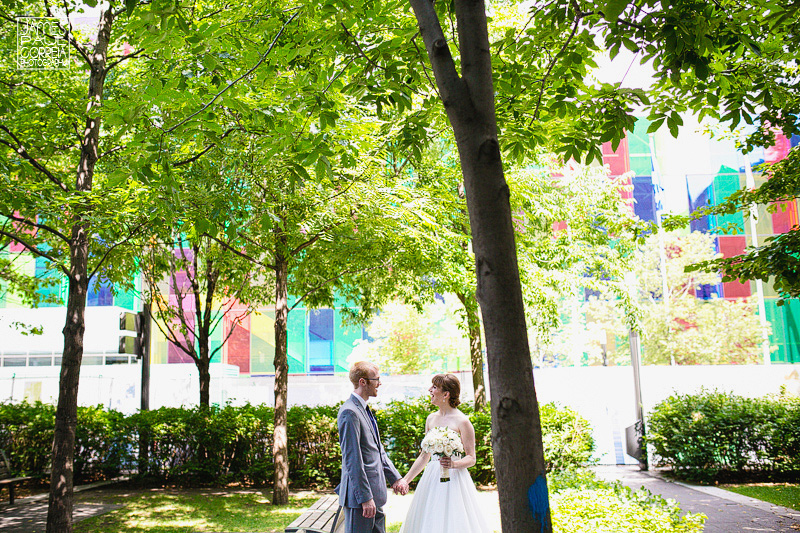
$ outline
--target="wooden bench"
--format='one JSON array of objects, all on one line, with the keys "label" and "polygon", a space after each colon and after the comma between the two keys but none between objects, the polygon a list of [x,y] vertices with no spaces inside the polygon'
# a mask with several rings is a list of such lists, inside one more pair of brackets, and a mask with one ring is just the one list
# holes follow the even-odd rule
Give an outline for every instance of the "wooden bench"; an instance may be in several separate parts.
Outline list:
[{"label": "wooden bench", "polygon": [[10,505],[14,505],[15,495],[15,484],[19,482],[30,480],[34,478],[29,476],[10,477],[11,471],[8,459],[4,450],[0,450],[0,488],[7,485],[9,490],[10,500]]},{"label": "wooden bench", "polygon": [[344,531],[344,514],[339,504],[339,499],[336,494],[324,496],[318,500],[299,517],[284,529],[286,533],[339,533]]}]

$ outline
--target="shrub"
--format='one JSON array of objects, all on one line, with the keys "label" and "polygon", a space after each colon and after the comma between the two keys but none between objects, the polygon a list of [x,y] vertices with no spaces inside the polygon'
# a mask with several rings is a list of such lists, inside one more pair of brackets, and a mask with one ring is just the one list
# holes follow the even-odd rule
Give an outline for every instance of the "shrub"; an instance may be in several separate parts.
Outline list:
[{"label": "shrub", "polygon": [[[272,458],[273,412],[272,407],[247,405],[239,407],[227,405],[207,408],[162,408],[125,417],[117,411],[94,407],[79,407],[75,450],[75,481],[80,482],[113,477],[124,471],[133,471],[166,482],[197,484],[220,484],[236,482],[258,485],[271,483],[274,471]],[[291,484],[297,487],[333,487],[339,482],[341,462],[336,419],[339,405],[310,407],[297,405],[288,410],[289,467]],[[55,411],[49,404],[0,404],[0,446],[9,454],[14,472],[45,476],[50,461]],[[418,455],[426,418],[433,409],[426,397],[414,400],[392,402],[377,411],[377,418],[387,451],[398,469],[406,472]],[[574,468],[588,461],[593,445],[587,422],[570,410],[548,405],[542,407],[542,425],[545,431],[546,460],[549,469]],[[477,414],[470,404],[462,404],[461,408],[475,427],[477,461],[471,472],[473,479],[480,484],[495,483],[491,439],[491,421],[488,409]],[[139,436],[146,436],[151,444],[146,462],[139,462]]]},{"label": "shrub", "polygon": [[650,414],[646,442],[651,445],[661,466],[671,466],[679,476],[704,481],[739,476],[749,473],[769,472],[800,473],[800,464],[797,458],[800,451],[800,439],[797,435],[797,425],[800,420],[800,401],[785,396],[751,399],[715,391],[702,391],[691,395],[674,395],[659,403]]},{"label": "shrub", "polygon": [[687,533],[702,532],[706,518],[704,515],[689,514],[681,516],[680,508],[673,502],[669,502],[658,496],[654,496],[644,489],[635,492],[625,487],[617,486],[612,488],[586,489],[565,489],[553,495],[551,499],[553,530],[563,533],[592,533],[601,531],[605,533],[628,533],[632,532],[665,533]]}]

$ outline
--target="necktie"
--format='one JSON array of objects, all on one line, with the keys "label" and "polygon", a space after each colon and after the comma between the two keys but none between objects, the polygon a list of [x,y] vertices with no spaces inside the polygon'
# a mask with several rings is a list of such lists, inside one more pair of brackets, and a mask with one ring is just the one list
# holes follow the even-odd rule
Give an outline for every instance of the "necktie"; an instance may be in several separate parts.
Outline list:
[{"label": "necktie", "polygon": [[375,433],[376,439],[380,440],[379,439],[378,434],[378,430],[376,420],[374,415],[371,410],[369,406],[367,404],[366,409],[366,410],[374,431]]}]

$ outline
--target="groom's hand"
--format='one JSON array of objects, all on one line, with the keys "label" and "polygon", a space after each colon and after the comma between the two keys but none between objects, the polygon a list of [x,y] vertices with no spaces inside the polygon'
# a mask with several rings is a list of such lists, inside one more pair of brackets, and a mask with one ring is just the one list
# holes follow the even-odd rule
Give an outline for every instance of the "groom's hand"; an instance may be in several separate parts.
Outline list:
[{"label": "groom's hand", "polygon": [[374,499],[370,499],[369,501],[362,503],[362,516],[365,518],[374,518],[376,515],[376,506],[374,502]]}]

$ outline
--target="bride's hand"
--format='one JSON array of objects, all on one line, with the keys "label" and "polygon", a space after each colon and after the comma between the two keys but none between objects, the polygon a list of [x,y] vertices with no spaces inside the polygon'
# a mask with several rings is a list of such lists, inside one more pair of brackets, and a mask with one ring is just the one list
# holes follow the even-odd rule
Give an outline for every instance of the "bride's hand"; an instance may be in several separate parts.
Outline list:
[{"label": "bride's hand", "polygon": [[454,468],[454,463],[451,457],[444,456],[440,458],[439,462],[441,467],[444,468]]}]

